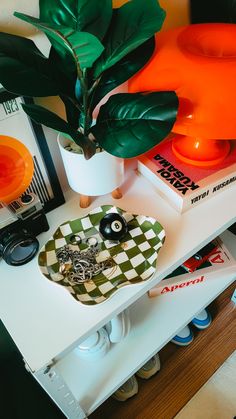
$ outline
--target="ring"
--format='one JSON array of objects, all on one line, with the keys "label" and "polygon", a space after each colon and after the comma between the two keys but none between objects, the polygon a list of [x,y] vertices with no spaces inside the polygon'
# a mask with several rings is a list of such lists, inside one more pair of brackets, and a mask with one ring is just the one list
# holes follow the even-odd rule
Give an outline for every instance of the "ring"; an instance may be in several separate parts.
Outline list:
[{"label": "ring", "polygon": [[82,239],[80,235],[79,234],[75,234],[71,236],[69,240],[71,244],[77,244],[77,245],[81,243],[82,241]]},{"label": "ring", "polygon": [[97,238],[93,236],[90,237],[86,239],[86,243],[91,247],[93,247],[97,246],[98,242]]}]

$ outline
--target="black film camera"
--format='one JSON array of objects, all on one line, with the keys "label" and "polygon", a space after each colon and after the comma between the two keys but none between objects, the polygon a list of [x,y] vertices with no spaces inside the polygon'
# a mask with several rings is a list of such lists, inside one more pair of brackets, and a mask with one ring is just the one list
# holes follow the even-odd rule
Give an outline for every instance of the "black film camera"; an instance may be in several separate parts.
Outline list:
[{"label": "black film camera", "polygon": [[8,207],[0,207],[0,257],[4,259],[8,265],[20,266],[30,261],[36,254],[39,248],[39,243],[36,237],[40,233],[48,230],[49,228],[48,222],[41,203],[37,195],[32,193],[28,194],[24,194],[22,197],[8,205]]}]

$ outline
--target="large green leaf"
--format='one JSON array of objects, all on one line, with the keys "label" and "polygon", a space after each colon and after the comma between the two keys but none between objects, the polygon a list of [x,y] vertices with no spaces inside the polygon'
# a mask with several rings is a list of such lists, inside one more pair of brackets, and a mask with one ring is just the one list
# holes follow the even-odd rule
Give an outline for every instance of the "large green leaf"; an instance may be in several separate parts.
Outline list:
[{"label": "large green leaf", "polygon": [[73,128],[77,130],[79,126],[79,124],[80,116],[81,112],[76,101],[72,100],[72,98],[62,95],[60,95],[60,97],[64,104],[66,113],[67,121]]},{"label": "large green leaf", "polygon": [[82,70],[91,67],[96,59],[100,56],[104,48],[98,38],[91,34],[87,32],[79,32],[70,27],[62,26],[58,26],[55,24],[50,24],[42,22],[38,19],[21,13],[15,12],[14,15],[19,18],[26,22],[30,23],[42,31],[57,43],[57,50],[63,51],[62,54],[66,50],[71,54],[75,61],[79,65]]},{"label": "large green leaf", "polygon": [[136,49],[127,55],[121,60],[116,64],[104,72],[101,77],[91,101],[91,108],[94,109],[95,107],[105,95],[126,81],[131,77],[144,66],[151,56],[154,50],[155,45],[155,41],[154,37],[149,39]]},{"label": "large green leaf", "polygon": [[[88,32],[94,35],[101,40],[104,36],[109,26],[112,15],[112,0],[76,0],[39,0],[40,18],[41,21],[46,23],[60,25],[72,28],[77,31]],[[67,50],[61,48],[55,40],[49,35],[47,35],[53,47],[51,51],[53,56],[54,54],[53,49],[55,48],[61,57],[62,64],[58,63],[62,72],[64,71],[70,79],[74,77],[75,63],[73,57]]]},{"label": "large green leaf", "polygon": [[[49,57],[49,61],[53,74],[53,76],[61,88],[61,92],[75,98],[75,88],[77,77],[76,63],[70,53],[67,53],[67,59],[65,62],[61,57],[53,46],[52,46],[50,50]],[[68,56],[70,56],[71,60],[68,66]]]},{"label": "large green leaf", "polygon": [[6,89],[18,95],[31,96],[47,96],[58,95],[59,89],[54,79],[50,65],[48,61],[36,46],[33,41],[22,37],[5,33],[0,33],[0,81]]},{"label": "large green leaf", "polygon": [[81,133],[73,128],[68,123],[52,112],[38,105],[30,105],[22,104],[24,111],[36,122],[47,126],[57,131],[65,134],[70,136],[73,141],[81,147],[84,153],[85,158],[88,159],[92,157],[96,150],[95,148],[95,144],[91,141],[85,136]]},{"label": "large green leaf", "polygon": [[43,0],[39,0],[40,16],[41,21],[69,27],[77,31],[88,32],[94,35],[101,40],[102,40],[108,29],[112,15],[112,0]]},{"label": "large green leaf", "polygon": [[79,121],[80,110],[78,107],[78,102],[76,96],[76,83],[77,77],[76,66],[74,61],[72,58],[73,64],[71,68],[67,66],[68,60],[65,63],[52,45],[49,56],[49,60],[53,73],[54,78],[60,87],[60,97],[64,103],[66,111],[67,119],[70,125],[77,129]]},{"label": "large green leaf", "polygon": [[165,11],[161,8],[156,0],[132,0],[119,8],[114,10],[110,27],[104,39],[103,44],[106,46],[104,51],[95,64],[95,79],[104,71],[112,66],[119,61],[126,55],[135,49],[160,30],[161,27],[165,18]]},{"label": "large green leaf", "polygon": [[61,75],[64,74],[64,78],[72,82],[74,87],[76,81],[77,75],[77,66],[73,56],[71,54],[67,49],[61,48],[60,43],[59,45],[56,41],[54,42],[53,43],[53,39],[50,39],[51,44],[52,44],[49,55],[49,59],[51,63],[54,63],[54,68],[58,69]]},{"label": "large green leaf", "polygon": [[147,94],[138,93],[134,94],[127,93],[114,95],[109,98],[106,104],[101,107],[96,125],[92,129],[93,134],[101,146],[109,153],[118,157],[128,158],[137,156],[151,149],[166,137],[171,130],[176,119],[178,104],[178,100],[175,92],[155,92]]}]

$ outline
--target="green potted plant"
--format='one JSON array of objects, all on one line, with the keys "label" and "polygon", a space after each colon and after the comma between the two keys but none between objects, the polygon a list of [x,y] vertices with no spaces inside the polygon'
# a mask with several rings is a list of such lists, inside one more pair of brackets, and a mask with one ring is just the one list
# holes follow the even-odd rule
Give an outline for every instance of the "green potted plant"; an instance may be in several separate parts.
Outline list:
[{"label": "green potted plant", "polygon": [[[22,96],[36,97],[59,96],[65,107],[67,121],[41,106],[34,104],[23,104],[24,111],[36,122],[50,127],[63,134],[78,146],[84,161],[90,162],[98,155],[97,151],[102,150],[116,158],[131,158],[146,152],[165,138],[170,131],[176,119],[178,100],[174,92],[117,93],[112,95],[113,90],[131,77],[144,66],[151,56],[155,47],[154,34],[159,31],[165,18],[165,13],[156,0],[131,0],[119,8],[112,8],[112,0],[63,0],[39,0],[39,19],[15,11],[15,16],[31,24],[46,34],[51,44],[49,56],[45,57],[31,39],[5,33],[0,33],[0,81],[6,90]],[[95,123],[93,122],[94,109],[109,92],[111,94],[107,102],[100,107]],[[79,174],[73,176],[85,180],[88,174]],[[96,169],[98,175],[108,163],[100,164],[100,170]],[[98,177],[93,175],[93,183],[99,183]]]}]

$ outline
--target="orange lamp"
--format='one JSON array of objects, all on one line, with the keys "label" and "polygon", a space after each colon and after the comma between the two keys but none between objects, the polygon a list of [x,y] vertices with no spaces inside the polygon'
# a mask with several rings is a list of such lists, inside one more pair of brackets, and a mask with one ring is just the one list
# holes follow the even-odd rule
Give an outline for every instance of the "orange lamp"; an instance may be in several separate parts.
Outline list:
[{"label": "orange lamp", "polygon": [[29,151],[26,146],[19,141],[14,138],[7,136],[0,135],[0,201],[1,201],[7,204],[13,200],[17,198],[26,190],[30,183],[32,179],[34,170],[33,159]]},{"label": "orange lamp", "polygon": [[230,151],[230,140],[236,139],[236,41],[236,25],[225,23],[205,23],[201,24],[194,24],[161,32],[156,35],[156,47],[153,55],[148,64],[129,81],[129,92],[174,90],[179,97],[179,108],[176,121],[173,127],[172,131],[177,134],[173,139],[172,144],[173,151],[177,157],[186,163],[199,166],[213,166],[223,161]]}]

